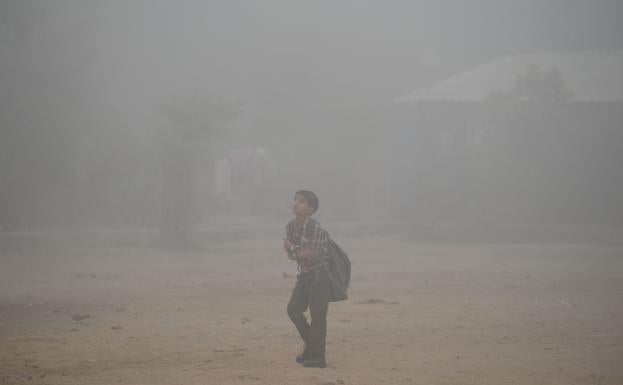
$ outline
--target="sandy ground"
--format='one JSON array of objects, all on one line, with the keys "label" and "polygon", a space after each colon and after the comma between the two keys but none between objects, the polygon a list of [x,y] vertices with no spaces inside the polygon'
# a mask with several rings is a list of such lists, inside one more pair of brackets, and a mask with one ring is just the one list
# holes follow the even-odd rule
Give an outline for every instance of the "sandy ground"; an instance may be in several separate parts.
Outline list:
[{"label": "sandy ground", "polygon": [[0,256],[0,384],[351,384],[355,385],[412,384],[566,384],[623,384],[623,246],[586,244],[440,245],[409,242],[398,236],[349,237],[336,240],[349,252],[354,266],[350,300],[330,305],[326,369],[303,368],[293,361],[302,345],[285,312],[296,269],[280,249],[280,235],[269,241],[256,239],[215,243],[201,250],[178,252],[147,248],[53,248],[42,251],[10,251]]}]

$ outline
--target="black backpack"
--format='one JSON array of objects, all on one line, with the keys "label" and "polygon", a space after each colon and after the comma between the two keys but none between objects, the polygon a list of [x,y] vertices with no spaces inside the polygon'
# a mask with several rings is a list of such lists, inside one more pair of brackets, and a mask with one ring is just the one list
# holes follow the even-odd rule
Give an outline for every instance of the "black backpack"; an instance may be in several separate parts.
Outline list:
[{"label": "black backpack", "polygon": [[347,254],[340,247],[336,242],[331,239],[329,239],[327,247],[329,256],[327,266],[331,284],[331,295],[329,301],[332,302],[341,301],[348,298],[347,291],[350,283],[351,273],[351,264]]}]

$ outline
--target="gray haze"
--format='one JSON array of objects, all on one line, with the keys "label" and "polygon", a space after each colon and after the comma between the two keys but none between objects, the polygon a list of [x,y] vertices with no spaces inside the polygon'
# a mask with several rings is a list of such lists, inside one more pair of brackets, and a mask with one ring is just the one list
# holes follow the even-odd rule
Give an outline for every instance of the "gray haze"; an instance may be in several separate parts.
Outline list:
[{"label": "gray haze", "polygon": [[[0,221],[4,231],[91,226],[161,228],[167,241],[178,242],[194,226],[234,221],[283,221],[289,219],[288,208],[294,191],[304,187],[318,192],[321,203],[320,218],[326,221],[362,221],[412,223],[415,235],[425,236],[443,224],[481,230],[480,236],[504,223],[525,226],[623,226],[622,127],[623,2],[617,1],[286,1],[1,1],[0,6]],[[517,67],[509,89],[490,88],[478,99],[463,87],[449,88],[439,97],[408,96],[489,63],[504,63],[503,57],[526,66]],[[569,72],[555,63],[576,63]]]},{"label": "gray haze", "polygon": [[[623,384],[623,0],[0,0],[0,384],[331,384],[366,385],[421,384]],[[314,190],[321,200],[315,217],[353,261],[348,300],[326,306],[323,296],[335,286],[334,248],[328,245],[305,275],[305,250],[291,262],[282,247],[295,190]],[[305,344],[304,353],[327,363],[325,371],[300,367],[294,360]],[[302,342],[290,320],[302,320],[295,308],[309,308],[308,337]],[[328,330],[323,349],[312,348],[326,323]]]}]

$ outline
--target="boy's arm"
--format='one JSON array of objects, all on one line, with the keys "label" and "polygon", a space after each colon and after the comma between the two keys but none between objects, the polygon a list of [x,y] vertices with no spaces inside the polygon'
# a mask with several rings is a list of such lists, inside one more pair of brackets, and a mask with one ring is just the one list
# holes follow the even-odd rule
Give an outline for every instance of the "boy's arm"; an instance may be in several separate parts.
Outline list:
[{"label": "boy's arm", "polygon": [[297,257],[303,259],[312,259],[322,254],[321,250],[301,249],[296,254]]},{"label": "boy's arm", "polygon": [[291,228],[292,224],[291,222],[286,225],[285,237],[286,236],[283,240],[283,246],[286,253],[287,253],[288,259],[292,260],[296,260],[295,251],[295,246],[296,246],[291,240]]},{"label": "boy's arm", "polygon": [[321,255],[326,247],[328,240],[328,233],[317,224],[310,235],[310,241],[309,246],[299,249],[296,254],[298,258],[305,259],[312,259]]},{"label": "boy's arm", "polygon": [[297,252],[298,246],[291,242],[287,239],[284,239],[284,249],[286,252],[290,260],[297,260]]}]

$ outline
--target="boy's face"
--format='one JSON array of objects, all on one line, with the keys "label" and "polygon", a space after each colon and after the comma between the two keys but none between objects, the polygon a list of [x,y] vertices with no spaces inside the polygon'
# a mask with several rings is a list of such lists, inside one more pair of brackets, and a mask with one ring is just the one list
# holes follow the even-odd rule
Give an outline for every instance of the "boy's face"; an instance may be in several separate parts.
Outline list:
[{"label": "boy's face", "polygon": [[314,213],[315,209],[309,203],[305,198],[305,197],[299,194],[296,194],[292,205],[292,212],[295,216],[299,217],[303,217],[310,216]]}]

